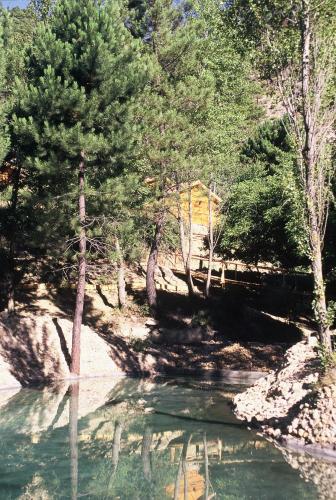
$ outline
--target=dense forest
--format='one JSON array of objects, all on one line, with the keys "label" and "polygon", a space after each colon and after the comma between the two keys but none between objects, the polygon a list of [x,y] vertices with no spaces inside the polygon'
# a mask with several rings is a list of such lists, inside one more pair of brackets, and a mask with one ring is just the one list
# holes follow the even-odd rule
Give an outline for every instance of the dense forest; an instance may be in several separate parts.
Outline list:
[{"label": "dense forest", "polygon": [[[182,217],[181,192],[190,202],[192,189],[198,179],[206,186],[209,199],[209,227],[203,243],[208,255],[208,276],[201,291],[207,298],[211,293],[211,267],[214,256],[252,264],[265,263],[291,271],[308,271],[313,277],[313,298],[311,310],[324,355],[332,356],[336,259],[335,163],[336,15],[333,0],[232,0],[225,2],[218,0],[32,0],[26,8],[0,9],[0,263],[1,307],[14,315],[17,292],[24,277],[58,284],[65,279],[77,285],[72,337],[72,373],[79,373],[79,345],[86,283],[102,278],[118,283],[120,309],[126,305],[125,269],[139,266],[146,255],[146,291],[149,308],[155,317],[158,302],[155,279],[159,254],[175,250],[181,255],[190,297],[198,294],[191,267],[191,217]],[[220,198],[219,214],[213,222],[211,196]]]}]

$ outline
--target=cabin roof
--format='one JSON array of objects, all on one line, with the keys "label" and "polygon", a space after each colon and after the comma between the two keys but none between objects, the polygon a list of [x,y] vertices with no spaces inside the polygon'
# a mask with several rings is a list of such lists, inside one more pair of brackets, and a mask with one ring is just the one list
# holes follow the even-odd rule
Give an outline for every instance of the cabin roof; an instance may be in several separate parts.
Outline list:
[{"label": "cabin roof", "polygon": [[[209,191],[210,191],[208,187],[200,180],[199,179],[191,183],[190,187],[193,189],[195,188],[203,191],[208,195]],[[222,199],[221,197],[216,194],[212,192],[210,193],[211,197],[216,204],[217,204],[221,203]],[[154,184],[156,180],[155,177],[148,177],[144,180],[146,184],[150,185]],[[186,193],[184,192],[188,191],[189,187],[185,182],[182,186],[181,193]]]},{"label": "cabin roof", "polygon": [[[213,200],[214,201],[219,204],[222,200],[223,199],[213,192],[212,191],[211,193],[209,189],[202,181],[198,180],[197,180],[192,183],[191,184],[191,189],[196,188],[200,188],[198,189],[202,190],[208,194],[210,192],[211,196]],[[187,185],[183,185],[181,192],[185,192],[188,190],[188,186]]]}]

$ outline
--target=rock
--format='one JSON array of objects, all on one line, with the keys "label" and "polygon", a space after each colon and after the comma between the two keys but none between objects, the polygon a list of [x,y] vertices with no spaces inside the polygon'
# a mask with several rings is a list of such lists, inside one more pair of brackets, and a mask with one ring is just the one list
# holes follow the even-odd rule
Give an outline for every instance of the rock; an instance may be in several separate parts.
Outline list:
[{"label": "rock", "polygon": [[[47,314],[37,315],[26,312],[24,316],[17,315],[12,317],[0,319],[0,366],[8,366],[11,377],[6,383],[24,385],[35,383],[46,383],[56,380],[65,379],[71,377],[69,368],[72,336],[72,321],[64,318],[51,317]],[[124,372],[114,361],[111,355],[111,347],[97,333],[84,324],[81,330],[81,376],[100,376],[111,375]],[[1,378],[1,384],[6,380]]]},{"label": "rock", "polygon": [[150,327],[157,326],[157,320],[156,320],[153,318],[148,318],[145,323],[146,326]]},{"label": "rock", "polygon": [[234,400],[236,415],[240,418],[249,421],[254,418],[256,423],[262,426],[264,432],[277,438],[291,436],[299,440],[302,444],[309,443],[331,447],[336,443],[336,393],[336,382],[327,384],[317,389],[315,385],[320,375],[316,369],[319,363],[316,353],[312,347],[304,342],[300,342],[287,351],[283,364],[279,369],[258,380],[256,384],[243,393],[237,395]]}]

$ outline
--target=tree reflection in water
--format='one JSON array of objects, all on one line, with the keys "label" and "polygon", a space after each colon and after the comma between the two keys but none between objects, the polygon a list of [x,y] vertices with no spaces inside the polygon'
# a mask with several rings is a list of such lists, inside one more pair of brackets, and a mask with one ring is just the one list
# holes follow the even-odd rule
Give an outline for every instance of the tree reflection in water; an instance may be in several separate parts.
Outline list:
[{"label": "tree reflection in water", "polygon": [[[3,403],[0,414],[0,441],[2,448],[0,459],[0,498],[41,499],[76,498],[141,500],[160,499],[193,500],[238,498],[297,499],[335,498],[335,492],[332,477],[336,477],[335,465],[303,456],[298,459],[296,454],[281,451],[260,437],[237,424],[232,415],[225,395],[234,392],[234,387],[218,387],[211,390],[200,390],[183,380],[164,380],[156,382],[145,380],[115,379],[109,382],[105,379],[40,390],[22,390]],[[217,423],[221,417],[226,425]],[[301,480],[301,473],[308,482]]]},{"label": "tree reflection in water", "polygon": [[69,416],[69,438],[70,446],[71,480],[71,500],[77,500],[78,484],[78,410],[79,388],[79,383],[77,382],[70,385],[69,389],[70,393]]}]

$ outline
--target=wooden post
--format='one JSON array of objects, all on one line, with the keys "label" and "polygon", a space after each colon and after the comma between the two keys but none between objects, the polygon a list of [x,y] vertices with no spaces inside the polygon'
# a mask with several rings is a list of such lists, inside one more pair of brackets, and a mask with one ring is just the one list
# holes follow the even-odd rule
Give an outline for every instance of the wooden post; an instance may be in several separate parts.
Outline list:
[{"label": "wooden post", "polygon": [[222,261],[221,273],[220,282],[221,286],[224,287],[225,287],[225,263],[226,262]]}]

